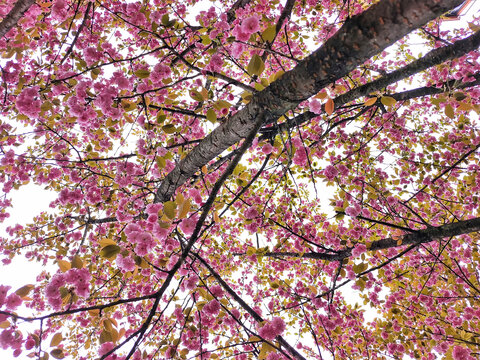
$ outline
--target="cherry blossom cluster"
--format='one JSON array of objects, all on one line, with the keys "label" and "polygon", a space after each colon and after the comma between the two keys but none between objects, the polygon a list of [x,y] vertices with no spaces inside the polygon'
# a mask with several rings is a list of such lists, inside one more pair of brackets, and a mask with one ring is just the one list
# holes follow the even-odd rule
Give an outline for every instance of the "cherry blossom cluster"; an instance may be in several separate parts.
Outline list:
[{"label": "cherry blossom cluster", "polygon": [[262,326],[258,329],[258,334],[263,338],[267,340],[273,340],[278,336],[282,334],[285,331],[286,325],[284,321],[281,317],[274,317],[272,320],[268,321]]},{"label": "cherry blossom cluster", "polygon": [[56,310],[61,310],[63,300],[62,298],[61,287],[69,291],[73,291],[75,295],[85,298],[89,296],[90,282],[92,276],[87,268],[76,269],[78,268],[73,268],[63,273],[56,273],[47,285],[45,289],[45,295],[49,304]]}]

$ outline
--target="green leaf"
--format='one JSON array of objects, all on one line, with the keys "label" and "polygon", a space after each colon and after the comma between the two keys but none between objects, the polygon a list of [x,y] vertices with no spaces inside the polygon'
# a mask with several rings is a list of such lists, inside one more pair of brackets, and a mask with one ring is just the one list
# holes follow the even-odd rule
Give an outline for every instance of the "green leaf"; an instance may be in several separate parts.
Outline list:
[{"label": "green leaf", "polygon": [[80,256],[77,255],[76,254],[72,260],[71,264],[72,268],[76,268],[80,269],[83,268],[83,261]]},{"label": "green leaf", "polygon": [[139,69],[134,72],[135,76],[141,79],[144,79],[149,77],[150,75],[150,71],[146,69]]},{"label": "green leaf", "polygon": [[187,216],[191,209],[191,204],[190,199],[185,199],[179,206],[179,216],[177,216],[181,219],[185,218]]},{"label": "green leaf", "polygon": [[270,42],[271,43],[275,39],[276,33],[276,25],[271,25],[264,30],[262,34],[262,38],[266,41]]},{"label": "green leaf", "polygon": [[135,109],[136,109],[137,106],[135,102],[131,102],[126,100],[122,100],[121,105],[124,110],[124,111],[129,112]]},{"label": "green leaf", "polygon": [[392,97],[388,96],[383,96],[381,99],[381,103],[386,106],[391,106],[395,105],[397,101]]},{"label": "green leaf", "polygon": [[166,216],[170,219],[174,219],[175,217],[175,215],[176,203],[172,201],[168,201],[164,203],[164,209],[163,209]]},{"label": "green leaf", "polygon": [[211,108],[207,111],[206,115],[207,119],[208,120],[213,123],[216,122],[217,118],[217,116],[215,110],[212,108]]},{"label": "green leaf", "polygon": [[167,124],[162,127],[162,129],[165,133],[170,134],[174,133],[176,130],[175,126],[172,124]]},{"label": "green leaf", "polygon": [[115,245],[109,245],[101,249],[100,254],[100,256],[107,259],[112,260],[119,254],[121,249],[119,246]]},{"label": "green leaf", "polygon": [[59,345],[63,339],[61,332],[57,333],[52,337],[50,344],[51,347],[55,347]]},{"label": "green leaf", "polygon": [[455,116],[455,112],[453,108],[450,104],[447,104],[445,107],[445,115],[449,117],[451,119],[453,119]]},{"label": "green leaf", "polygon": [[203,96],[199,91],[195,90],[191,90],[190,93],[190,97],[194,100],[200,102],[204,101],[204,97]]},{"label": "green leaf", "polygon": [[264,71],[265,67],[264,63],[262,59],[259,55],[255,54],[254,54],[247,67],[247,70],[250,75],[256,75],[258,76]]},{"label": "green leaf", "polygon": [[169,16],[168,14],[164,14],[162,17],[161,21],[164,26],[169,27],[173,27],[171,26],[175,25],[176,21],[175,19],[171,20],[170,21]]},{"label": "green leaf", "polygon": [[215,109],[220,110],[224,108],[228,108],[232,107],[232,104],[227,101],[223,100],[218,100],[213,106]]},{"label": "green leaf", "polygon": [[15,294],[23,298],[24,297],[28,295],[33,288],[34,290],[34,285],[30,284],[23,286],[17,290],[16,289]]},{"label": "green leaf", "polygon": [[53,350],[50,353],[51,356],[56,359],[63,359],[65,356],[64,352],[63,354],[63,349],[58,348]]}]

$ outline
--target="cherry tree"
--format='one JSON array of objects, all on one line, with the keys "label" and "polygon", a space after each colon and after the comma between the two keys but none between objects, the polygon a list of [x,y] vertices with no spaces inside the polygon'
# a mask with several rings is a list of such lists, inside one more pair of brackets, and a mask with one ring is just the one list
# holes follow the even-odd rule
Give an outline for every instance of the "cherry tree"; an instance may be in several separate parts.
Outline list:
[{"label": "cherry tree", "polygon": [[1,220],[8,219],[12,194],[32,182],[57,195],[54,201],[30,223],[21,222],[6,229],[0,245],[3,265],[19,259],[44,265],[34,284],[0,285],[0,347],[16,356],[35,359],[348,359],[476,359],[480,354],[480,257],[479,252],[480,114],[480,20],[447,31],[445,14],[463,4],[462,0],[305,0],[267,1],[247,0],[206,2],[153,0],[0,0],[1,99],[0,140]]}]

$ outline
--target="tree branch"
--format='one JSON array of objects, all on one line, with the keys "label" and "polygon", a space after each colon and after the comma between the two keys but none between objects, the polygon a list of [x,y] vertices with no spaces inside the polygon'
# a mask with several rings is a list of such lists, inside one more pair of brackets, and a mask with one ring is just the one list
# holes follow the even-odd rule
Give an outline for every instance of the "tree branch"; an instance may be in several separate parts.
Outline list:
[{"label": "tree branch", "polygon": [[328,85],[343,77],[364,62],[413,30],[460,4],[462,0],[439,0],[426,2],[422,0],[384,0],[374,5],[364,12],[347,20],[337,33],[330,38],[326,43],[301,62],[293,69],[262,91],[254,95],[251,101],[242,109],[213,131],[183,159],[177,165],[164,179],[157,190],[155,202],[165,202],[171,197],[177,188],[183,184],[203,166],[226,149],[244,138],[251,132],[258,117],[265,117],[266,123],[275,121],[281,116]]},{"label": "tree branch", "polygon": [[346,93],[335,98],[334,103],[337,108],[358,98],[380,90],[394,83],[427,69],[432,66],[440,64],[448,60],[454,59],[464,55],[471,51],[476,50],[480,45],[480,30],[465,39],[456,41],[454,44],[440,48],[435,49],[429,52],[424,56],[411,63],[380,78],[364,85],[358,87]]},{"label": "tree branch", "polygon": [[34,4],[35,0],[18,0],[10,11],[0,23],[0,39],[4,36],[16,25],[18,21],[30,7]]},{"label": "tree branch", "polygon": [[[431,227],[421,230],[415,231],[398,238],[386,238],[371,242],[367,247],[369,251],[373,252],[386,249],[399,247],[407,245],[417,245],[444,238],[480,231],[480,218],[460,221],[451,223],[437,227]],[[340,261],[349,257],[352,255],[352,248],[346,248],[335,254],[312,252],[303,254],[295,252],[267,252],[259,256],[276,257],[287,257],[306,258],[329,261]]]}]

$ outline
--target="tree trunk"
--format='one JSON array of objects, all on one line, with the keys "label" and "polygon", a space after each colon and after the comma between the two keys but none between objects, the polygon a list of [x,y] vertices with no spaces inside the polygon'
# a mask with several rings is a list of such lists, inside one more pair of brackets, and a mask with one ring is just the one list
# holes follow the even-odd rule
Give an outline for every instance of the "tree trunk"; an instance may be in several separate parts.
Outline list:
[{"label": "tree trunk", "polygon": [[16,25],[18,21],[30,7],[34,4],[35,0],[18,0],[14,6],[4,19],[0,23],[0,39],[5,35]]}]

